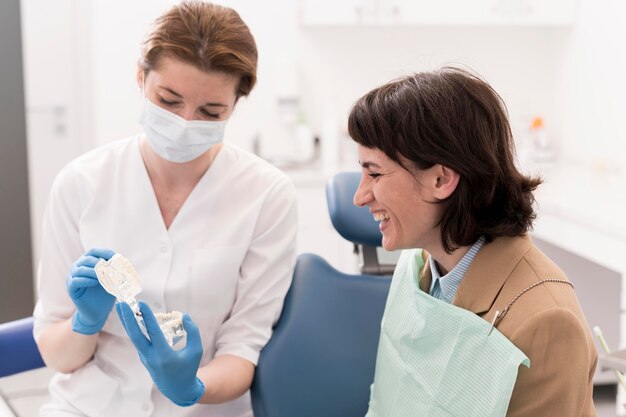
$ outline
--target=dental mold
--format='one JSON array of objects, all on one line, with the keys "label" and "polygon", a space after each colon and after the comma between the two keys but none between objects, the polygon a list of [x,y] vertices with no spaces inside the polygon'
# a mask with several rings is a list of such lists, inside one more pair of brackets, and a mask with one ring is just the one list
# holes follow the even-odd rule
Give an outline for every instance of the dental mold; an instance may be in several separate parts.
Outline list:
[{"label": "dental mold", "polygon": [[159,313],[155,314],[156,317],[162,331],[169,345],[173,347],[186,337],[186,332],[183,326],[182,320],[183,316],[181,312],[173,310],[175,311],[164,313]]},{"label": "dental mold", "polygon": [[[141,279],[129,260],[120,254],[116,254],[108,261],[101,259],[94,268],[99,281],[102,286],[106,291],[115,296],[118,302],[125,302],[130,306],[141,329],[145,336],[148,337],[144,321],[135,296],[142,291]],[[186,337],[186,333],[183,326],[182,320],[183,314],[178,311],[163,313],[156,313],[155,316],[164,335],[169,345],[173,347]]]}]

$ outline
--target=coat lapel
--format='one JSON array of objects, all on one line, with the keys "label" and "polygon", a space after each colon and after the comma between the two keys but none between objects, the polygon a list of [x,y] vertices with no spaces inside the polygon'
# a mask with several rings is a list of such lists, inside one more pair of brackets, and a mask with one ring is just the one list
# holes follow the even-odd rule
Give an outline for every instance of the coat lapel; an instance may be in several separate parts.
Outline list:
[{"label": "coat lapel", "polygon": [[468,310],[480,315],[490,310],[503,286],[516,266],[531,247],[532,243],[528,235],[496,238],[493,242],[484,245],[473,260],[454,297],[452,304]]}]

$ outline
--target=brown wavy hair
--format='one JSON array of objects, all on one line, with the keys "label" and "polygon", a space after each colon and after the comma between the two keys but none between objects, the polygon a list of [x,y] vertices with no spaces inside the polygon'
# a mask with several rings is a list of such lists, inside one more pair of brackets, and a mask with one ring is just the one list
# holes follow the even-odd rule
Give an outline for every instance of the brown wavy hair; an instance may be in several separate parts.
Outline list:
[{"label": "brown wavy hair", "polygon": [[157,18],[143,41],[139,63],[145,74],[158,67],[159,59],[164,56],[173,57],[193,65],[206,72],[215,71],[239,76],[240,80],[237,91],[237,97],[246,96],[250,93],[256,82],[258,54],[255,41],[249,29],[237,12],[230,8],[196,0],[183,2],[170,8],[167,12]]},{"label": "brown wavy hair", "polygon": [[[348,123],[349,135],[360,145],[381,150],[390,158],[411,172],[428,169],[438,163],[456,171],[460,177],[457,188],[449,198],[440,202],[445,207],[439,222],[443,247],[448,253],[461,246],[472,245],[482,234],[489,241],[501,236],[515,236],[527,233],[536,217],[533,192],[542,181],[538,178],[527,177],[519,172],[514,163],[514,143],[504,102],[488,83],[469,71],[453,67],[444,67],[436,71],[416,73],[390,82],[371,91],[360,98],[352,108]],[[406,167],[400,157],[410,160],[416,167]]]}]

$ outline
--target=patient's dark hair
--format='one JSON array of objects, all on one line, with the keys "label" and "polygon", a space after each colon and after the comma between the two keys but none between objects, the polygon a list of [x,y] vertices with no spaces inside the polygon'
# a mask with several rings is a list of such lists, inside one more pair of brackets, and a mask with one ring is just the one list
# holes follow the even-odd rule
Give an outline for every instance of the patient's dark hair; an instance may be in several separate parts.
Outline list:
[{"label": "patient's dark hair", "polygon": [[[443,247],[449,252],[460,246],[472,245],[482,234],[489,241],[501,236],[515,236],[523,234],[531,228],[536,215],[533,208],[534,198],[532,193],[542,180],[525,176],[516,169],[514,162],[514,145],[505,104],[492,87],[478,76],[462,69],[451,67],[445,67],[435,71],[416,73],[390,82],[371,91],[358,100],[350,113],[348,125],[350,136],[358,143],[368,148],[376,148],[411,172],[417,169],[424,170],[438,164],[451,168],[461,176],[454,194],[440,203],[445,206],[440,222]],[[406,166],[401,157],[413,162],[415,167]]]}]

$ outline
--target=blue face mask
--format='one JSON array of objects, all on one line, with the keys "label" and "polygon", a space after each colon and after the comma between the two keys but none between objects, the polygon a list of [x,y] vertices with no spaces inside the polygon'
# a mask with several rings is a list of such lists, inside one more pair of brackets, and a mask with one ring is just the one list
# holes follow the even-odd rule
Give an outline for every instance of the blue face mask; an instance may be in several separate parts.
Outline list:
[{"label": "blue face mask", "polygon": [[139,122],[142,127],[153,150],[161,157],[171,162],[182,163],[190,161],[200,156],[216,144],[223,142],[226,121],[203,121],[195,120],[189,121],[152,103],[149,99],[144,98],[144,107]]}]

